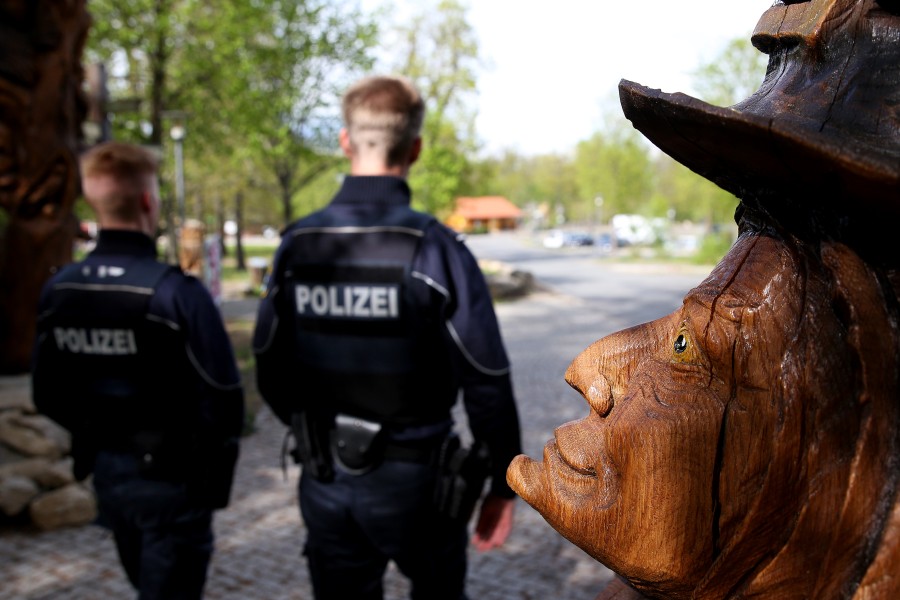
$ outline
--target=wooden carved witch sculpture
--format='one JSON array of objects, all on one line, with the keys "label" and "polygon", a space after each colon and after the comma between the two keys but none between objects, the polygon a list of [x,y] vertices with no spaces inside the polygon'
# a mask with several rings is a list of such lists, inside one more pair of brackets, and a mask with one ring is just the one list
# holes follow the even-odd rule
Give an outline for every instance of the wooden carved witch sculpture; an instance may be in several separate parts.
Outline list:
[{"label": "wooden carved witch sculpture", "polygon": [[511,486],[563,535],[619,575],[598,598],[887,600],[900,598],[900,254],[896,230],[900,221],[900,4],[895,0],[784,0],[764,13],[752,37],[753,45],[770,56],[763,86],[750,98],[731,108],[718,108],[681,94],[667,94],[623,80],[619,91],[626,116],[663,151],[742,199],[736,213],[740,235],[728,254],[672,315],[599,339],[575,359],[565,379],[585,397],[590,409],[585,419],[561,425],[545,447],[542,463],[518,456],[507,471]]},{"label": "wooden carved witch sculpture", "polygon": [[0,210],[0,375],[28,372],[35,328],[37,299],[42,285],[56,267],[71,261],[77,225],[72,209],[79,192],[77,152],[87,105],[81,85],[85,75],[79,62],[90,22],[84,0],[0,0]]}]

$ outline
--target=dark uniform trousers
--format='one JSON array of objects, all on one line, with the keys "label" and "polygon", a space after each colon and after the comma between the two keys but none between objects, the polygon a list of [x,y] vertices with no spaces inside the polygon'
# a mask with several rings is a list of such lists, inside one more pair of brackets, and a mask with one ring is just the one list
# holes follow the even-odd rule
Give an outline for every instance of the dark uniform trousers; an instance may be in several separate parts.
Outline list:
[{"label": "dark uniform trousers", "polygon": [[337,468],[334,480],[325,484],[308,475],[302,475],[299,486],[300,509],[308,534],[305,551],[317,600],[383,600],[382,579],[389,560],[393,560],[399,569],[412,582],[411,599],[416,600],[464,600],[465,556],[468,537],[465,523],[453,523],[437,514],[431,501],[435,483],[435,468],[431,465],[413,462],[389,460],[370,472],[360,475],[350,475]]},{"label": "dark uniform trousers", "polygon": [[189,496],[186,483],[145,479],[139,473],[139,461],[132,453],[99,452],[95,463],[94,482],[102,524],[112,529],[121,562],[131,583],[139,592],[138,600],[195,600],[202,597],[208,566],[213,549],[212,509],[194,506]]}]

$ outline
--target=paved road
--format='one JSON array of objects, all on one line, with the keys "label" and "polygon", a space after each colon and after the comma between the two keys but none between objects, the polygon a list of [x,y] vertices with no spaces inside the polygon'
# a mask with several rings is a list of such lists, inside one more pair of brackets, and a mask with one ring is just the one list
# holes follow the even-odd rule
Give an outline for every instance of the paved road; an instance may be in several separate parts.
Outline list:
[{"label": "paved road", "polygon": [[[585,402],[561,379],[568,363],[591,342],[613,331],[666,314],[678,306],[684,293],[703,279],[703,270],[674,271],[670,268],[626,267],[586,250],[546,251],[524,235],[503,234],[471,238],[470,245],[479,257],[500,259],[530,271],[550,289],[518,301],[498,303],[497,310],[511,360],[523,427],[524,451],[536,458],[557,425],[587,414]],[[283,429],[266,410],[258,416],[257,430],[243,441],[232,505],[216,515],[216,547],[205,598],[212,600],[301,600],[311,598],[309,579],[299,553],[304,533],[295,501],[296,469],[289,470],[286,479],[277,461]],[[134,597],[115,559],[112,540],[104,530],[91,526],[52,532],[0,532],[0,600],[105,600]],[[610,576],[610,572],[552,530],[534,510],[519,500],[514,531],[504,549],[483,554],[471,551],[468,591],[473,600],[590,600]],[[407,598],[408,585],[393,569],[386,579],[387,600]],[[227,302],[223,310],[228,318],[253,317],[255,307],[252,302]]]}]

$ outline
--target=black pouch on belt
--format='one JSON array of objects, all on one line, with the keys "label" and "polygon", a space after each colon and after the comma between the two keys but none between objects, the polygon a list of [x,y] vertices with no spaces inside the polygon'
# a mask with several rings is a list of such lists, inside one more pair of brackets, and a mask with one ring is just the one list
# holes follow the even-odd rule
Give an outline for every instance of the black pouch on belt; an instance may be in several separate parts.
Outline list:
[{"label": "black pouch on belt", "polygon": [[335,421],[335,428],[332,433],[331,445],[336,463],[344,470],[351,474],[358,475],[366,473],[380,465],[384,458],[386,437],[381,424],[345,414],[337,414]]}]

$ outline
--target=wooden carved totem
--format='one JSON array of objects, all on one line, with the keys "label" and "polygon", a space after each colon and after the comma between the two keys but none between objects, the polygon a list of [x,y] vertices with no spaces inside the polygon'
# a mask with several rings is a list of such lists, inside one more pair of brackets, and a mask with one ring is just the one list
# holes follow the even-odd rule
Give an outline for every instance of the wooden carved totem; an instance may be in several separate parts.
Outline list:
[{"label": "wooden carved totem", "polygon": [[727,256],[670,316],[599,339],[573,361],[565,379],[586,398],[590,411],[584,419],[560,426],[545,447],[542,463],[518,456],[508,470],[510,485],[560,533],[620,575],[598,598],[890,600],[900,598],[900,257],[896,231],[900,220],[900,3],[895,0],[783,0],[764,13],[751,40],[771,61],[763,84],[753,96],[731,108],[714,107],[683,94],[667,94],[625,81],[619,85],[624,113],[640,131],[671,156],[739,197],[739,238]]},{"label": "wooden carved totem", "polygon": [[0,375],[28,372],[35,324],[35,313],[40,288],[56,267],[71,261],[77,224],[71,210],[79,192],[77,149],[86,108],[82,87],[83,75],[80,60],[89,24],[84,0],[0,0],[0,208],[0,316]]}]

